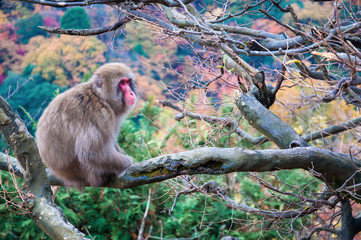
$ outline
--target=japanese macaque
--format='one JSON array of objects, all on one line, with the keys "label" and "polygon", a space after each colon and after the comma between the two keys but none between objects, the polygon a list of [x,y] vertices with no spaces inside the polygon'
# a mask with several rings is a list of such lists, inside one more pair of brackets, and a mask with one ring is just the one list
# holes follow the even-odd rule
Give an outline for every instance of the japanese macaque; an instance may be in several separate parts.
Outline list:
[{"label": "japanese macaque", "polygon": [[120,174],[126,169],[133,164],[132,158],[126,155],[118,145],[116,140],[119,133],[121,123],[135,104],[137,92],[133,73],[128,67],[120,63],[108,63],[97,69],[89,81],[78,85],[57,96],[45,110],[38,123],[36,135],[38,148],[42,159],[56,177],[63,181],[66,186],[82,189],[86,186],[101,186],[107,183],[115,176]]}]

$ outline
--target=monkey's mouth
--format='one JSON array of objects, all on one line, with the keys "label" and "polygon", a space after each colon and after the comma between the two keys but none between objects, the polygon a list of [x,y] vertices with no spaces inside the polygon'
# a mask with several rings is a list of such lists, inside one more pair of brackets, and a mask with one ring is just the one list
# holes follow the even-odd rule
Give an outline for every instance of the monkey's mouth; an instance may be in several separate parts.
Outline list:
[{"label": "monkey's mouth", "polygon": [[125,103],[130,106],[134,104],[135,102],[135,97],[132,98],[128,97],[129,98],[125,98]]}]

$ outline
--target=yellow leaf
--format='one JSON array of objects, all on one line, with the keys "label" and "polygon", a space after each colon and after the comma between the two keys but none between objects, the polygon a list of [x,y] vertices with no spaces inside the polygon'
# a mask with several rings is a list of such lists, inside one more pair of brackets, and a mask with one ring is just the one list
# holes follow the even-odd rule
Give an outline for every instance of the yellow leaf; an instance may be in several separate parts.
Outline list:
[{"label": "yellow leaf", "polygon": [[292,59],[294,60],[290,60],[285,63],[285,65],[287,65],[298,62],[299,63],[301,63],[301,61],[296,59]]}]

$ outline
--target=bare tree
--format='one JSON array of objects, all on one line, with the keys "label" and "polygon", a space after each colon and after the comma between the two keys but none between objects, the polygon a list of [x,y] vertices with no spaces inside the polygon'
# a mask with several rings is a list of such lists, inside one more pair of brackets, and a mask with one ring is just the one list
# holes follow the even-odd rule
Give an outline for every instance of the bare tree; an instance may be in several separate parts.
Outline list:
[{"label": "bare tree", "polygon": [[[179,195],[199,192],[216,198],[232,208],[279,221],[290,219],[291,225],[293,221],[306,215],[315,214],[325,208],[335,209],[331,219],[312,229],[303,238],[308,239],[320,232],[327,232],[338,235],[339,239],[352,239],[361,229],[360,219],[353,216],[350,201],[360,202],[361,177],[359,170],[361,163],[357,158],[360,152],[358,144],[361,116],[341,123],[336,116],[325,128],[302,135],[269,109],[276,103],[287,107],[291,119],[297,116],[295,110],[307,106],[309,111],[342,99],[350,108],[360,109],[361,103],[361,78],[359,74],[361,70],[361,37],[361,12],[356,1],[332,1],[328,21],[315,21],[311,24],[300,21],[295,8],[283,1],[267,0],[245,1],[242,9],[233,10],[231,2],[216,5],[221,9],[217,13],[200,1],[184,0],[145,0],[133,1],[111,0],[67,0],[63,1],[49,0],[21,0],[26,2],[59,8],[100,4],[108,5],[121,12],[119,20],[115,24],[97,29],[68,29],[40,27],[46,31],[52,33],[87,36],[100,34],[120,29],[129,22],[146,23],[159,31],[161,37],[171,40],[185,40],[202,62],[215,75],[207,81],[197,77],[187,77],[185,84],[187,90],[199,89],[205,92],[211,92],[210,85],[225,86],[235,90],[232,103],[238,110],[226,117],[214,116],[196,112],[188,108],[182,102],[160,101],[161,105],[175,110],[177,121],[188,118],[206,122],[213,126],[227,129],[254,146],[253,150],[244,150],[236,146],[229,148],[205,147],[179,153],[164,155],[135,164],[122,176],[107,187],[124,189],[182,176],[188,189],[176,193],[174,206]],[[0,98],[0,129],[14,151],[17,162],[6,155],[1,155],[0,168],[24,178],[24,203],[37,225],[53,239],[84,238],[82,234],[63,218],[61,212],[50,200],[50,185],[62,185],[59,181],[46,172],[37,151],[33,138],[28,134],[24,125],[7,104],[4,99]],[[252,207],[236,201],[228,196],[227,192],[212,181],[198,186],[187,176],[198,174],[222,175],[233,172],[253,172],[250,176],[262,186],[280,195],[293,196],[298,204],[290,204],[286,210],[265,210],[260,206]],[[309,195],[298,188],[293,192],[284,191],[259,175],[262,171],[273,173],[287,169],[303,169],[324,184],[323,191]],[[284,32],[277,34],[238,25],[237,20],[250,13],[256,14],[283,28]],[[319,147],[314,141],[346,132],[350,130],[353,137],[346,148],[333,149],[333,141]],[[313,90],[306,92],[294,103],[287,104],[278,99],[278,93],[296,87]],[[280,69],[272,69],[261,63],[254,67],[247,60],[251,57],[272,57]],[[243,119],[262,135],[256,138],[244,128]],[[273,16],[279,11],[288,15],[291,20],[288,24]],[[272,142],[270,149],[254,150],[266,142]],[[341,228],[337,229],[334,218],[341,219]]]}]

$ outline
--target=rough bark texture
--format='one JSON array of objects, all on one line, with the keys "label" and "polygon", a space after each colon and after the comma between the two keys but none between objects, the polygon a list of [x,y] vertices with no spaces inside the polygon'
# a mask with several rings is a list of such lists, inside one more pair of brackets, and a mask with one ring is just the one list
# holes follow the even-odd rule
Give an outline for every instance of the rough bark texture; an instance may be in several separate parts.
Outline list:
[{"label": "rough bark texture", "polygon": [[310,144],[306,142],[299,136],[295,130],[285,123],[279,118],[269,110],[262,105],[256,98],[249,94],[244,94],[238,99],[237,106],[249,123],[263,134],[272,141],[276,143],[279,148],[284,149],[297,146],[310,146]]},{"label": "rough bark texture", "polygon": [[[161,181],[182,175],[203,174],[210,174],[214,175],[223,174],[234,172],[255,172],[274,171],[284,169],[313,169],[321,174],[328,182],[336,187],[341,185],[357,171],[356,166],[361,166],[359,161],[351,160],[348,155],[333,152],[315,147],[303,147],[280,150],[243,150],[240,148],[202,148],[180,153],[164,155],[135,164],[131,167],[113,183],[106,186],[110,187],[124,189]],[[62,185],[62,183],[49,173],[49,178],[52,185]],[[361,174],[355,174],[354,178],[355,182],[351,181],[353,185],[361,182]]]},{"label": "rough bark texture", "polygon": [[352,208],[350,202],[347,198],[344,198],[341,202],[341,217],[342,225],[340,230],[339,231],[339,238],[342,240],[352,240],[357,233],[361,231],[361,218],[354,218],[352,214]]},{"label": "rough bark texture", "polygon": [[[25,125],[13,111],[6,101],[0,96],[0,130],[13,150],[13,152],[20,164],[15,167],[16,172],[22,171],[24,179],[23,191],[29,196],[30,196],[25,204],[31,212],[30,215],[36,224],[53,239],[84,239],[84,235],[68,222],[63,214],[61,209],[51,202],[51,192],[48,178],[43,164],[40,157],[33,137],[29,134]],[[0,158],[5,160],[0,166],[1,169],[6,168],[6,157],[2,154]]]},{"label": "rough bark texture", "polygon": [[[190,151],[162,156],[138,163],[129,168],[124,175],[111,185],[112,187],[123,188],[127,188],[160,181],[184,174],[222,174],[234,172],[256,172],[273,171],[283,169],[295,169],[299,168],[307,170],[312,169],[320,173],[326,178],[328,182],[336,186],[340,186],[358,170],[348,155],[338,153],[313,147],[305,147],[280,150],[261,150],[257,151],[249,150],[243,150],[239,148],[202,148]],[[356,173],[355,178],[356,183],[361,182],[361,175]],[[361,162],[356,162],[357,166],[361,166]]]}]

